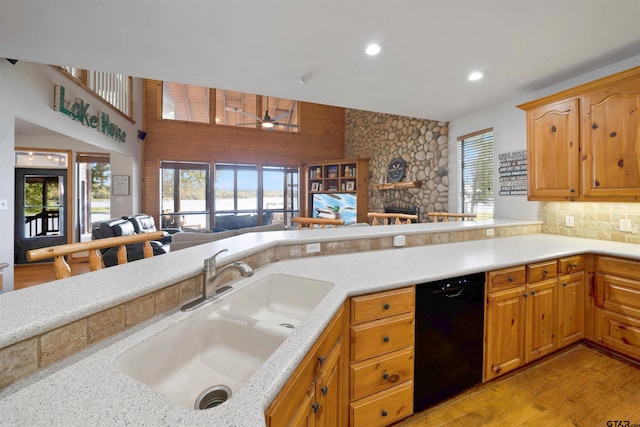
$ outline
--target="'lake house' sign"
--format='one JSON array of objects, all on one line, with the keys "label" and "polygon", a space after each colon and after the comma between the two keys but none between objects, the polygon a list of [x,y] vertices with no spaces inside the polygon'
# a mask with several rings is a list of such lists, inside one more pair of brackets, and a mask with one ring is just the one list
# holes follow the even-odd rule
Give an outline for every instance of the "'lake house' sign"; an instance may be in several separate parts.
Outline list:
[{"label": "'lake house' sign", "polygon": [[95,114],[88,112],[90,104],[86,103],[83,99],[77,98],[73,101],[65,99],[65,88],[61,85],[55,85],[54,104],[54,110],[62,113],[74,120],[79,122],[84,126],[92,128],[105,135],[112,138],[119,143],[125,143],[127,134],[120,127],[110,121],[109,115],[103,112],[98,112]]}]

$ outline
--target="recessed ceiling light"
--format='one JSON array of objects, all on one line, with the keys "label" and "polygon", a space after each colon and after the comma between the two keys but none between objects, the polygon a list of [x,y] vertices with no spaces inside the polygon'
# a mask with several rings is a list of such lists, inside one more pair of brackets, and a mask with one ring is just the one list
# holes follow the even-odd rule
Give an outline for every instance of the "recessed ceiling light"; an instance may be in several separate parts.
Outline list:
[{"label": "recessed ceiling light", "polygon": [[483,78],[483,73],[478,71],[473,71],[475,72],[470,73],[468,77],[468,80],[471,81],[475,81],[479,80]]},{"label": "recessed ceiling light", "polygon": [[374,56],[380,53],[381,49],[380,45],[379,45],[375,43],[371,43],[373,44],[369,44],[366,48],[366,51],[367,55]]}]

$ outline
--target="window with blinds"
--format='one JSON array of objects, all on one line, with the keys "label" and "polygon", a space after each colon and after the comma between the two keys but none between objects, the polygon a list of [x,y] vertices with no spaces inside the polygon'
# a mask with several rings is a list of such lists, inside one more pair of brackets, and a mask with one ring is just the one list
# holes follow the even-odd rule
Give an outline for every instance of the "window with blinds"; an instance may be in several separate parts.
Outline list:
[{"label": "window with blinds", "polygon": [[481,131],[466,135],[458,138],[458,176],[459,190],[458,205],[461,213],[475,213],[478,219],[493,219],[494,203],[493,182],[494,164],[493,129],[486,129]]}]

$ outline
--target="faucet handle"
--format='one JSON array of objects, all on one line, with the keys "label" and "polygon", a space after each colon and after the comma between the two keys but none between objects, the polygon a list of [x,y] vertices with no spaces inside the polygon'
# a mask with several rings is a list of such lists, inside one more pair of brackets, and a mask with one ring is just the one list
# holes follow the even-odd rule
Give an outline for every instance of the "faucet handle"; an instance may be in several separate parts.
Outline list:
[{"label": "faucet handle", "polygon": [[218,255],[224,252],[228,251],[228,249],[222,249],[216,253],[211,257],[207,259],[205,259],[204,263],[206,267],[211,267],[215,268],[216,266],[216,259]]}]

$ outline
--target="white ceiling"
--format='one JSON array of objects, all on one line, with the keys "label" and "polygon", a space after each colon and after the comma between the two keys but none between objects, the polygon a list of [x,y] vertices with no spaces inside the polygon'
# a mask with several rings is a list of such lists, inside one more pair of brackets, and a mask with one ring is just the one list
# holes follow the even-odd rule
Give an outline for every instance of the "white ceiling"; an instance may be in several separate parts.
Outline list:
[{"label": "white ceiling", "polygon": [[[616,61],[640,54],[640,0],[275,0],[267,1],[223,0],[0,0],[0,57],[128,74],[136,76],[274,96],[345,107],[446,121],[531,92]],[[382,44],[382,53],[376,57],[365,56],[364,47],[372,41]],[[466,81],[467,74],[475,69],[485,72],[485,78],[478,82]]]}]

